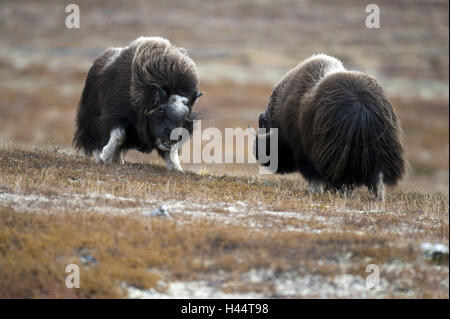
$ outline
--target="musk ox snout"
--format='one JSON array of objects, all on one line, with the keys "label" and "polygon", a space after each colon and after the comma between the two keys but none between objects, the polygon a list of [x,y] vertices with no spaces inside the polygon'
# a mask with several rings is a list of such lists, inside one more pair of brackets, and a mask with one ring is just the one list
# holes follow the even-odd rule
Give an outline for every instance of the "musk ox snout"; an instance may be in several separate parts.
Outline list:
[{"label": "musk ox snout", "polygon": [[189,115],[189,107],[187,106],[188,98],[183,96],[177,95],[171,95],[171,96],[167,105],[164,109],[165,109],[165,113],[168,119],[172,122],[180,126],[183,122]]}]

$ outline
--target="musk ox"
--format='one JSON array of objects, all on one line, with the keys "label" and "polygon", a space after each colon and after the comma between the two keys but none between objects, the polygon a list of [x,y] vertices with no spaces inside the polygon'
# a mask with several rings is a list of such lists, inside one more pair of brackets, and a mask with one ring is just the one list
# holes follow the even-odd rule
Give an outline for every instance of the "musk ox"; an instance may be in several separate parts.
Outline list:
[{"label": "musk ox", "polygon": [[136,149],[142,152],[150,152],[156,148],[167,164],[168,169],[182,171],[179,161],[178,152],[181,140],[171,140],[171,132],[177,128],[185,128],[191,135],[193,130],[193,121],[196,115],[192,110],[195,102],[202,94],[198,89],[199,77],[194,63],[183,48],[178,48],[165,39],[158,37],[141,37],[122,48],[109,48],[95,60],[89,71],[78,107],[76,122],[76,131],[73,141],[76,148],[84,151],[87,156],[93,155],[97,162],[122,162],[122,154],[130,149]]},{"label": "musk ox", "polygon": [[395,185],[404,174],[406,164],[399,120],[393,107],[386,97],[382,88],[375,79],[363,73],[346,70],[340,61],[332,57],[321,54],[312,56],[288,72],[275,86],[266,111],[259,116],[259,128],[267,133],[258,134],[255,145],[255,154],[258,159],[258,146],[261,138],[265,138],[265,153],[269,151],[271,128],[278,128],[278,166],[277,173],[300,172],[308,182],[310,191],[338,190],[350,190],[357,186],[366,185],[377,198],[384,199],[384,184]]}]

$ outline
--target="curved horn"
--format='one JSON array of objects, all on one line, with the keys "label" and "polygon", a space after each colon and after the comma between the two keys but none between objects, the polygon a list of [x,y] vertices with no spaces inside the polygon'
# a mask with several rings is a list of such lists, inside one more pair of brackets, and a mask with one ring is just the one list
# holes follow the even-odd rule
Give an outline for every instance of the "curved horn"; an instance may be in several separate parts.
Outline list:
[{"label": "curved horn", "polygon": [[248,128],[253,135],[256,136],[257,136],[257,132],[249,125],[248,124]]},{"label": "curved horn", "polygon": [[273,132],[271,129],[269,132],[261,134],[259,133],[256,135],[260,138],[270,137],[273,133]]},{"label": "curved horn", "polygon": [[194,121],[191,119],[187,117],[189,116],[186,116],[185,119],[186,122],[192,123]]},{"label": "curved horn", "polygon": [[251,133],[255,136],[259,138],[263,138],[268,137],[272,135],[273,131],[270,130],[269,132],[265,133],[257,133],[249,124],[248,127]]},{"label": "curved horn", "polygon": [[155,108],[151,110],[150,111],[147,107],[144,111],[144,115],[149,116],[153,114],[159,109],[160,109],[161,106],[159,106]]}]

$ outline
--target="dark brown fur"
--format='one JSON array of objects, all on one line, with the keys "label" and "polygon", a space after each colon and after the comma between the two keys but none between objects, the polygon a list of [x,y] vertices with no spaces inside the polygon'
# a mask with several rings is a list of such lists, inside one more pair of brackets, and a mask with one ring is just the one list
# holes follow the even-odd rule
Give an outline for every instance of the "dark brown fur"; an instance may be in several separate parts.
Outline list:
[{"label": "dark brown fur", "polygon": [[381,87],[374,78],[359,72],[347,71],[337,59],[324,55],[317,55],[308,59],[287,73],[275,87],[267,109],[260,117],[260,127],[279,129],[279,172],[299,171],[310,183],[321,182],[329,188],[350,188],[360,185],[367,185],[374,193],[378,193],[380,180],[389,185],[395,185],[404,174],[406,164],[400,124],[394,109],[386,97]]},{"label": "dark brown fur", "polygon": [[[192,133],[195,114],[192,110],[194,103],[200,94],[197,90],[199,78],[194,62],[187,56],[186,51],[171,44],[168,40],[157,37],[142,37],[130,43],[128,47],[107,49],[100,57],[96,59],[89,71],[78,108],[76,123],[77,127],[73,141],[76,148],[84,150],[87,155],[91,155],[95,151],[101,151],[110,137],[110,132],[116,128],[124,128],[127,137],[120,149],[125,150],[133,148],[143,152],[150,152],[156,147],[155,142],[158,137],[168,141],[172,129],[181,125]],[[178,119],[172,114],[166,114],[162,116],[146,116],[145,113],[167,102],[162,99],[161,90],[186,97],[189,110],[186,120]],[[163,153],[158,149],[159,155]]]}]

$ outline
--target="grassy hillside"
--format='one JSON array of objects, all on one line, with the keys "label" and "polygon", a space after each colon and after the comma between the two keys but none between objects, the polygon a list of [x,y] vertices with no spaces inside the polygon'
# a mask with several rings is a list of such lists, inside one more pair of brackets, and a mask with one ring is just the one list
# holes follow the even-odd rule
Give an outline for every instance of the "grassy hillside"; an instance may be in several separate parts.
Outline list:
[{"label": "grassy hillside", "polygon": [[[310,195],[301,179],[272,176],[258,177],[234,177],[225,175],[169,172],[158,164],[134,163],[101,165],[63,150],[21,149],[5,146],[0,150],[0,255],[0,297],[67,297],[182,296],[184,290],[193,289],[202,296],[287,297],[448,297],[448,261],[433,263],[423,257],[419,244],[425,242],[440,242],[448,244],[448,198],[440,193],[422,193],[394,190],[389,191],[385,203],[374,201],[366,189],[360,189],[349,197],[334,194]],[[72,262],[81,266],[81,289],[67,289],[64,284],[66,266]],[[370,263],[380,267],[380,286],[373,290],[365,288],[366,268]],[[151,217],[147,214],[164,203],[171,217]]]}]

